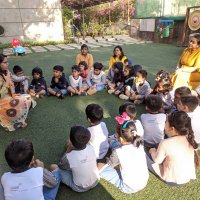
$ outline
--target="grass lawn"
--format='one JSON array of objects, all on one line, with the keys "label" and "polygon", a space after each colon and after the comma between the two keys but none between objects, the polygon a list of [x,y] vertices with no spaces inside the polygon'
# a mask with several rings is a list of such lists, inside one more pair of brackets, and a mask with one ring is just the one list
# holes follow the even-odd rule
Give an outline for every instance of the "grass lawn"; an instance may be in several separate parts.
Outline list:
[{"label": "grass lawn", "polygon": [[[107,94],[105,90],[95,95],[83,97],[66,97],[63,101],[53,97],[47,97],[38,100],[38,105],[29,113],[28,120],[28,127],[25,129],[20,129],[14,132],[6,132],[0,126],[0,172],[1,174],[9,169],[4,158],[4,151],[6,146],[12,139],[25,138],[31,139],[34,145],[35,153],[35,157],[40,159],[45,162],[46,166],[52,163],[57,163],[64,150],[64,146],[69,134],[70,127],[76,124],[88,125],[86,119],[84,109],[90,103],[99,103],[104,109],[104,118],[111,135],[115,130],[115,122],[114,118],[118,113],[118,108],[124,101],[119,99],[112,95]],[[127,195],[122,193],[113,186],[105,181],[101,180],[98,186],[89,192],[79,194],[74,192],[62,184],[56,200],[64,200],[69,199],[74,200],[99,199],[97,200],[126,199],[140,200],[145,199],[153,200],[162,199],[178,200],[185,199],[200,199],[200,193],[199,188],[200,184],[200,180],[198,179],[183,186],[178,188],[171,187],[158,180],[154,175],[150,174],[150,178],[147,186],[144,190],[132,195]],[[148,72],[150,82],[154,85],[155,74],[162,69],[173,72],[183,48],[173,46],[164,44],[137,44],[123,46],[125,54],[133,60],[135,64],[141,64]],[[62,51],[30,54],[24,57],[13,57],[9,58],[10,70],[15,63],[21,65],[26,73],[30,75],[33,67],[38,66],[42,68],[48,85],[51,79],[52,67],[56,64],[62,64],[65,68],[65,72],[68,78],[71,71],[71,67],[74,63],[76,54],[80,51],[76,50]],[[101,62],[107,67],[109,58],[112,55],[113,47],[107,48],[97,48],[91,50],[95,61]],[[143,105],[137,105],[138,119],[141,113],[145,111]],[[200,175],[200,170],[198,170],[198,178]]]}]

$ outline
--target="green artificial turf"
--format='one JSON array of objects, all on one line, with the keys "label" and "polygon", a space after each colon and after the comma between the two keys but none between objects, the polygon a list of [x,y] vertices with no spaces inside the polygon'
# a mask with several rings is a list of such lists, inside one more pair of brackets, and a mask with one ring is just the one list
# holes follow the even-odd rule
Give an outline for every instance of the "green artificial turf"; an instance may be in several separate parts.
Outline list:
[{"label": "green artificial turf", "polygon": [[[111,134],[115,132],[115,122],[114,118],[118,113],[118,106],[124,102],[113,95],[109,95],[105,90],[97,94],[92,96],[80,97],[75,96],[71,97],[67,96],[64,100],[60,100],[54,97],[46,97],[37,101],[38,105],[30,111],[28,118],[28,127],[25,129],[20,129],[14,132],[6,132],[0,126],[0,172],[1,174],[9,169],[4,158],[4,151],[6,146],[11,140],[21,138],[27,138],[31,139],[34,145],[35,153],[35,157],[40,159],[45,162],[46,166],[52,163],[57,163],[64,151],[64,147],[70,131],[70,127],[76,124],[88,125],[86,119],[84,110],[87,105],[91,103],[98,103],[104,108],[104,119]],[[103,180],[101,180],[98,186],[92,190],[81,194],[74,192],[62,184],[56,200],[64,200],[69,199],[73,200],[86,199],[96,200],[127,199],[140,200],[144,199],[155,200],[161,200],[168,199],[172,200],[191,199],[195,200],[200,199],[200,194],[199,190],[200,182],[198,179],[178,188],[171,187],[158,180],[154,175],[150,174],[150,178],[148,184],[144,190],[132,195],[127,195],[122,193],[112,185]],[[133,45],[123,45],[124,53],[133,60],[135,64],[140,64],[148,71],[149,79],[153,88],[155,75],[158,71],[162,69],[173,72],[183,48],[173,46],[164,44],[137,44]],[[77,50],[70,50],[66,51],[61,51],[29,54],[24,57],[9,57],[10,69],[16,64],[21,65],[26,73],[30,75],[33,67],[38,66],[42,68],[46,80],[49,85],[51,78],[52,68],[56,63],[64,66],[67,77],[69,76],[71,67],[74,63],[76,55],[79,51]],[[108,61],[113,51],[113,47],[107,48],[98,48],[90,50],[96,62],[101,62],[108,67]],[[145,112],[143,105],[137,105],[138,119],[143,111]],[[198,178],[199,176],[200,170],[198,170]]]}]

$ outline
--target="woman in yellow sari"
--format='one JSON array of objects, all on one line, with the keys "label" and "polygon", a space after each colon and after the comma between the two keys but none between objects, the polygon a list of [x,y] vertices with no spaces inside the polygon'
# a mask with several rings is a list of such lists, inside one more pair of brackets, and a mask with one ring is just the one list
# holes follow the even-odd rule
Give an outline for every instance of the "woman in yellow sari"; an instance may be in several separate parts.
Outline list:
[{"label": "woman in yellow sari", "polygon": [[6,55],[0,54],[0,125],[9,131],[13,131],[18,128],[24,128],[28,125],[25,121],[27,117],[29,109],[31,105],[31,99],[30,95],[16,95],[15,93],[14,86],[12,81],[11,74],[8,69],[8,63]]},{"label": "woman in yellow sari", "polygon": [[197,34],[192,37],[189,43],[189,46],[183,52],[180,58],[178,65],[177,64],[177,69],[175,73],[172,78],[173,88],[174,90],[182,86],[186,86],[190,88],[191,89],[195,89],[199,84],[200,86],[200,35]]},{"label": "woman in yellow sari", "polygon": [[113,51],[113,56],[110,57],[109,64],[109,69],[112,67],[115,62],[122,62],[124,65],[124,60],[128,58],[125,56],[121,46],[116,46]]}]

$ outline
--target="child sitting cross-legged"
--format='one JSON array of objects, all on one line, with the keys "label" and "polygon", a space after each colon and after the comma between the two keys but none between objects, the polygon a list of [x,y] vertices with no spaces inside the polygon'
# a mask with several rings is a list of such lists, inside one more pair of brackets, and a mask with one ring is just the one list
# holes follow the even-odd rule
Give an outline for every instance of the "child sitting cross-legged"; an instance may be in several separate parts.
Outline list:
[{"label": "child sitting cross-legged", "polygon": [[108,151],[109,146],[108,141],[108,137],[109,133],[106,125],[103,121],[102,123],[103,113],[103,108],[97,104],[90,104],[86,107],[85,111],[87,119],[90,125],[88,128],[91,134],[91,137],[89,142],[94,148],[97,160],[98,159],[103,159],[106,155]]},{"label": "child sitting cross-legged", "polygon": [[11,142],[7,147],[5,151],[5,158],[8,164],[12,170],[12,172],[8,172],[3,174],[1,178],[1,182],[3,187],[5,200],[55,200],[59,185],[60,184],[61,176],[58,170],[55,170],[51,172],[44,168],[44,163],[39,160],[34,160],[34,151],[33,147],[32,142],[24,139],[19,139]]},{"label": "child sitting cross-legged", "polygon": [[47,87],[45,79],[44,80],[42,69],[38,68],[40,67],[35,67],[32,71],[33,80],[32,80],[30,85],[29,86],[29,93],[31,96],[35,96],[36,98],[43,97],[43,95],[45,95],[47,91]]},{"label": "child sitting cross-legged", "polygon": [[70,87],[69,85],[68,87],[68,91],[71,92],[71,97],[74,94],[78,95],[82,95],[83,96],[87,95],[87,93],[83,91],[84,89],[82,86],[82,77],[80,75],[80,67],[78,65],[74,65],[73,67],[72,65],[72,75],[69,76]]},{"label": "child sitting cross-legged", "polygon": [[192,129],[194,133],[195,140],[200,146],[200,124],[199,120],[200,112],[200,106],[198,104],[198,98],[194,96],[185,96],[181,97],[177,104],[177,108],[179,111],[183,111],[186,112],[191,119]]},{"label": "child sitting cross-legged", "polygon": [[73,126],[71,129],[70,133],[70,137],[68,141],[68,145],[66,153],[63,156],[58,164],[58,166],[53,164],[52,168],[56,168],[59,167],[62,178],[62,183],[66,184],[69,187],[73,190],[77,192],[85,192],[95,187],[98,183],[100,178],[99,177],[98,171],[96,163],[96,157],[94,149],[89,143],[89,142],[91,135],[88,129],[82,126]]},{"label": "child sitting cross-legged", "polygon": [[64,68],[63,67],[59,65],[55,65],[53,68],[53,76],[51,82],[50,88],[48,88],[48,91],[50,95],[57,96],[59,99],[63,99],[66,94],[68,93],[67,89],[68,85],[68,83],[65,77],[65,75],[63,71],[64,71]]},{"label": "child sitting cross-legged", "polygon": [[120,98],[125,100],[129,100],[127,99],[134,101],[134,103],[143,103],[145,99],[151,92],[151,88],[149,82],[147,80],[147,72],[144,70],[140,70],[136,72],[136,76],[135,83],[132,88],[129,86],[127,86],[125,91],[125,95],[120,95]]},{"label": "child sitting cross-legged", "polygon": [[172,111],[168,116],[165,125],[165,130],[171,137],[161,141],[157,149],[152,147],[149,151],[150,157],[147,156],[147,162],[149,169],[153,173],[158,176],[166,183],[172,186],[178,186],[184,184],[188,182],[192,179],[196,179],[196,169],[199,165],[198,158],[198,154],[196,150],[198,146],[194,139],[194,135],[191,124],[191,120],[189,116],[185,112],[181,111]]},{"label": "child sitting cross-legged", "polygon": [[159,144],[164,138],[164,130],[166,118],[166,114],[160,112],[162,109],[162,100],[159,96],[153,95],[148,95],[148,96],[145,100],[145,107],[148,113],[144,114],[141,115],[141,120],[144,130],[144,134],[143,138],[144,142],[144,146],[148,148],[153,148],[153,147],[157,148]]},{"label": "child sitting cross-legged", "polygon": [[144,149],[142,144],[141,137],[137,133],[136,127],[134,121],[126,121],[122,124],[118,124],[117,138],[121,145],[120,147],[115,149],[107,160],[107,164],[105,165],[102,163],[98,165],[100,177],[108,181],[119,189],[125,193],[134,193],[138,191],[144,189],[147,184],[149,176]]},{"label": "child sitting cross-legged", "polygon": [[94,63],[94,67],[93,68],[89,73],[87,77],[87,83],[89,88],[87,92],[87,94],[91,95],[96,93],[96,92],[100,91],[104,89],[106,84],[106,76],[102,69],[103,69],[103,65],[100,63],[96,63],[98,62]]},{"label": "child sitting cross-legged", "polygon": [[12,75],[12,79],[14,83],[15,91],[16,94],[27,94],[28,90],[28,81],[30,78],[30,77],[25,75],[23,70],[19,65],[15,65],[13,68],[13,72],[14,74]]}]

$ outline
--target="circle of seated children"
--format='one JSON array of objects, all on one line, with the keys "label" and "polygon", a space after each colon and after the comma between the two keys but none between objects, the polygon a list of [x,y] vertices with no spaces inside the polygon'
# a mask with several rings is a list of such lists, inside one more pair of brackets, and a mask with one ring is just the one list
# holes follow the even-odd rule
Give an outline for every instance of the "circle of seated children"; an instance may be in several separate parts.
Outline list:
[{"label": "circle of seated children", "polygon": [[[171,79],[169,74],[162,70],[157,73],[155,81],[155,88],[151,91],[150,85],[147,80],[147,72],[138,65],[132,66],[117,62],[113,64],[113,69],[114,73],[113,80],[109,79],[102,70],[104,66],[100,63],[95,63],[92,70],[88,70],[88,65],[84,60],[77,65],[72,66],[72,75],[70,75],[70,85],[66,80],[63,67],[59,65],[53,66],[53,76],[51,82],[50,88],[47,88],[41,68],[35,67],[32,72],[33,79],[29,87],[22,85],[21,84],[19,94],[26,90],[30,94],[36,98],[41,97],[46,94],[54,95],[61,99],[68,93],[79,95],[91,95],[103,89],[107,86],[109,93],[133,102],[126,102],[119,107],[119,116],[116,117],[117,122],[115,135],[110,135],[105,123],[102,121],[103,117],[103,109],[97,104],[90,104],[85,108],[85,113],[90,126],[86,128],[82,126],[73,126],[71,129],[66,151],[59,163],[51,165],[50,170],[44,169],[44,164],[39,160],[34,158],[34,152],[32,143],[24,139],[12,141],[5,150],[5,157],[8,164],[18,177],[9,172],[4,174],[1,181],[4,193],[0,192],[1,199],[6,199],[8,195],[12,197],[15,195],[16,199],[24,200],[28,197],[39,200],[38,195],[43,195],[45,199],[55,199],[59,186],[60,182],[64,183],[73,190],[77,192],[84,192],[96,187],[101,177],[116,186],[121,191],[125,193],[134,193],[146,187],[149,177],[148,169],[166,183],[174,186],[178,186],[186,183],[193,179],[196,179],[196,169],[198,166],[198,157],[196,149],[200,143],[200,127],[197,119],[200,113],[199,102],[197,97],[193,96],[190,89],[186,87],[181,87],[176,89],[173,96]],[[145,103],[146,113],[141,115],[141,121],[136,119],[136,103]],[[13,193],[11,189],[13,181],[18,187],[19,181],[23,184]],[[19,77],[25,76],[26,77],[23,81],[29,78],[23,74],[23,70],[15,66],[20,72]],[[31,177],[35,174],[32,184],[26,184]],[[108,158],[108,148],[113,152]],[[28,190],[31,188],[37,188],[37,190]],[[14,75],[18,75],[13,68]],[[20,192],[25,187],[24,192]],[[196,92],[199,94],[199,88]]]}]

